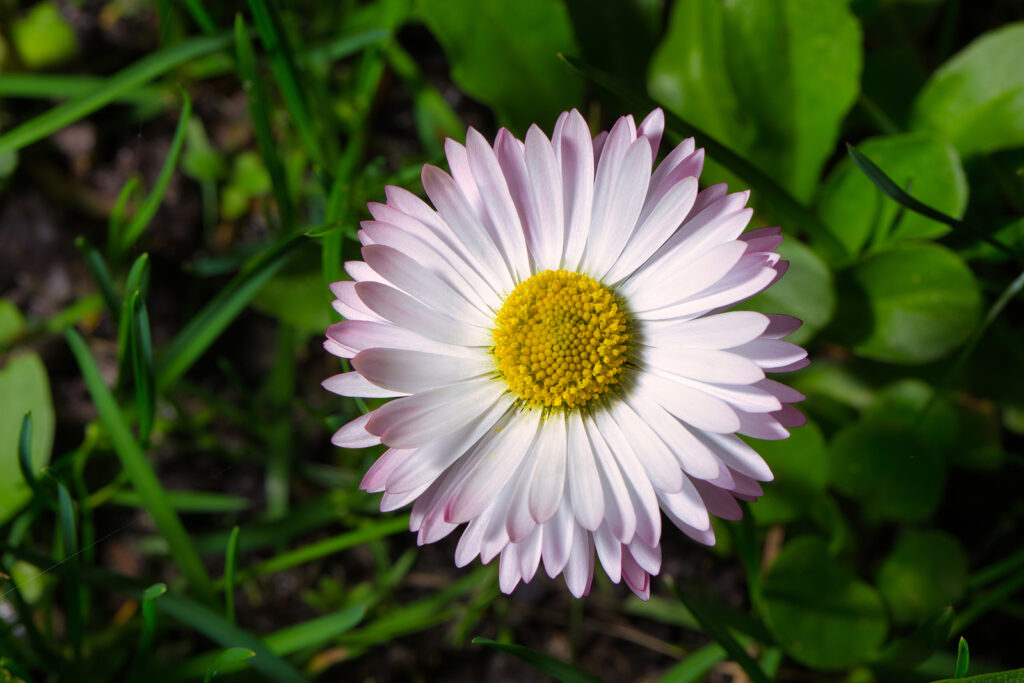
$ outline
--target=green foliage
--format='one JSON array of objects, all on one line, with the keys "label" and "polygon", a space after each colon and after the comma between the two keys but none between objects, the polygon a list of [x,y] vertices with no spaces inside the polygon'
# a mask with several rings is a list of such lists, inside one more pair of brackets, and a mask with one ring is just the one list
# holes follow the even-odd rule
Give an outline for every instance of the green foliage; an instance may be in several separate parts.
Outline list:
[{"label": "green foliage", "polygon": [[853,342],[854,351],[866,357],[901,364],[925,363],[941,358],[966,341],[980,318],[981,298],[975,278],[964,262],[952,251],[935,244],[908,244],[874,254],[853,266],[848,274],[853,288],[847,295],[853,317],[849,322],[862,336]]},{"label": "green foliage", "polygon": [[[20,443],[26,414],[31,414],[30,438],[28,453],[33,472],[39,472],[50,460],[56,422],[47,370],[38,354],[31,352],[23,352],[7,357],[0,355],[0,522],[7,521],[30,497],[32,492],[22,477],[19,459]],[[0,340],[12,338],[21,332],[23,324],[20,314],[11,302],[0,298]]]},{"label": "green foliage", "polygon": [[61,14],[56,2],[43,1],[35,4],[22,16],[13,22],[11,29],[14,47],[26,66],[31,69],[42,69],[59,65],[75,55],[77,48],[77,42],[74,31]]},{"label": "green foliage", "polygon": [[892,552],[883,563],[879,571],[878,586],[896,622],[912,622],[922,620],[945,605],[956,603],[965,592],[968,573],[966,552],[954,537],[939,531],[911,532],[900,538]]},{"label": "green foliage", "polygon": [[1020,67],[1024,54],[1024,23],[1015,23],[981,36],[939,68],[919,94],[914,104],[913,123],[914,128],[931,132],[955,145],[962,155],[967,156],[1024,145],[1024,71]]},{"label": "green foliage", "polygon": [[[997,25],[1010,0],[980,10],[970,3],[821,0],[456,0],[366,0],[358,3],[170,2],[59,3],[0,3],[0,188],[5,297],[0,300],[0,680],[342,680],[383,665],[379,678],[490,676],[496,663],[573,682],[621,675],[677,682],[734,676],[748,680],[922,681],[939,678],[995,683],[1024,680],[1017,651],[1024,558],[1014,535],[1021,508],[1013,493],[1024,433],[1020,306],[1024,280],[1024,69],[1024,23]],[[408,515],[379,515],[377,498],[356,489],[378,450],[331,451],[328,433],[380,401],[339,399],[318,388],[324,375],[349,369],[320,352],[323,330],[337,318],[326,283],[344,278],[342,262],[360,258],[357,229],[389,183],[423,194],[418,179],[423,163],[444,164],[444,138],[538,124],[549,136],[558,113],[576,106],[595,131],[623,112],[639,119],[660,103],[666,110],[665,148],[691,134],[708,155],[701,187],[720,180],[751,191],[752,226],[782,225],[786,277],[741,307],[800,317],[804,326],[788,339],[808,347],[812,366],[782,379],[807,395],[809,422],[782,441],[749,440],[775,474],[740,522],[713,521],[719,542],[712,553],[688,545],[664,522],[663,576],[652,578],[650,603],[629,598],[597,572],[591,598],[573,603],[541,576],[515,596],[500,596],[496,566],[453,569],[445,549],[417,550]],[[82,130],[97,139],[84,155],[71,151]]]},{"label": "green foliage", "polygon": [[441,43],[452,66],[452,78],[467,94],[492,107],[503,122],[522,132],[532,123],[539,123],[549,128],[562,110],[577,106],[581,82],[559,64],[556,56],[558,52],[573,54],[577,49],[566,7],[556,0],[537,0],[528,4],[509,0],[416,0],[417,12]]},{"label": "green foliage", "polygon": [[[825,181],[819,206],[822,215],[829,227],[851,255],[856,255],[869,244],[875,248],[882,248],[901,241],[939,238],[949,232],[949,227],[926,217],[902,209],[887,197],[848,159],[838,165]],[[860,151],[884,170],[893,181],[926,204],[957,218],[961,218],[967,205],[968,192],[966,177],[955,149],[951,146],[919,134],[903,134],[869,139],[860,145]]]},{"label": "green foliage", "polygon": [[650,86],[653,94],[682,115],[774,175],[797,198],[805,201],[811,196],[824,163],[834,147],[842,119],[855,100],[861,63],[860,30],[846,3],[839,0],[818,1],[810,0],[717,2],[702,0],[676,3],[667,35],[652,63]]},{"label": "green foliage", "polygon": [[888,624],[881,598],[876,590],[856,577],[844,566],[828,555],[825,543],[818,538],[805,536],[789,542],[772,564],[763,582],[763,605],[766,624],[781,646],[794,658],[810,666],[824,670],[842,669],[867,662],[875,656],[887,633]]}]

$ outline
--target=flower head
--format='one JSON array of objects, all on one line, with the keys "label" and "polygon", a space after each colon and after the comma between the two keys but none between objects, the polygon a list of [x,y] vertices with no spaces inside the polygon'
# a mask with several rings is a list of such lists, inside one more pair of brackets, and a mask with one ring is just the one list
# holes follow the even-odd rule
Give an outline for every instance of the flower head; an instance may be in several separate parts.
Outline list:
[{"label": "flower head", "polygon": [[736,499],[755,500],[773,475],[758,454],[737,435],[780,440],[804,418],[791,404],[804,397],[764,375],[805,366],[806,351],[781,339],[801,324],[794,317],[725,310],[770,286],[787,266],[774,251],[782,239],[778,227],[743,232],[751,217],[746,192],[728,194],[724,183],[697,190],[704,157],[691,138],[678,145],[651,171],[664,127],[663,113],[656,109],[637,128],[631,116],[620,118],[609,133],[593,137],[576,110],[560,116],[550,140],[534,125],[522,142],[503,129],[492,145],[470,128],[465,147],[448,139],[445,149],[452,175],[425,165],[421,181],[434,208],[404,189],[388,186],[386,204],[373,203],[359,233],[364,260],[345,264],[352,280],[334,283],[335,307],[346,320],[328,328],[326,349],[351,361],[354,371],[328,378],[323,385],[339,395],[394,399],[343,426],[332,438],[336,446],[359,448],[382,444],[388,448],[367,473],[360,487],[383,494],[382,511],[413,504],[410,525],[421,544],[435,542],[466,523],[456,550],[457,565],[500,557],[500,586],[506,592],[533,577],[541,560],[551,578],[561,574],[576,597],[589,592],[596,554],[612,582],[623,580],[643,599],[660,567],[661,512],[692,539],[714,544],[709,514],[736,520],[741,513]]}]

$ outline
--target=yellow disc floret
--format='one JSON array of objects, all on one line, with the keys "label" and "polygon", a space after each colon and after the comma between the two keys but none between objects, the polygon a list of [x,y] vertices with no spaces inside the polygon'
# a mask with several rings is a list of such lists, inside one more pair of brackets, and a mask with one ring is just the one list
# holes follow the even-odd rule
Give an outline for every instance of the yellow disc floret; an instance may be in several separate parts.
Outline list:
[{"label": "yellow disc floret", "polygon": [[495,319],[493,354],[500,374],[520,400],[535,407],[572,409],[584,407],[619,384],[628,358],[631,338],[629,318],[621,303],[610,289],[585,275],[564,270],[545,270],[520,283],[506,298]]}]

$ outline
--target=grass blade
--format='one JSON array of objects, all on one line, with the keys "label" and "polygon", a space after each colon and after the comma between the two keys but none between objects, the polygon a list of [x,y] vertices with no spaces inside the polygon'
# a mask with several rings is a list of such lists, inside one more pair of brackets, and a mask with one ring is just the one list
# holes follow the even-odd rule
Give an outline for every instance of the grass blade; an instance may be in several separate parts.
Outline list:
[{"label": "grass blade", "polygon": [[753,683],[771,683],[769,678],[731,633],[726,625],[718,620],[701,602],[693,598],[673,582],[665,580],[678,598],[697,620],[703,631],[723,648],[731,659],[741,667]]},{"label": "grass blade", "polygon": [[184,5],[195,22],[204,33],[211,34],[216,32],[216,25],[204,7],[201,0],[183,0]]},{"label": "grass blade", "polygon": [[969,651],[967,642],[965,638],[961,637],[958,644],[958,651],[956,664],[953,678],[957,679],[961,679],[966,677],[969,666]]},{"label": "grass blade", "polygon": [[33,425],[31,410],[24,415],[18,441],[18,464],[23,479],[32,491],[36,500],[43,501],[52,504],[50,496],[45,491],[36,478],[31,460],[31,444]]},{"label": "grass blade", "polygon": [[919,214],[968,233],[1021,262],[1024,263],[1024,255],[993,237],[957,219],[935,209],[914,198],[901,188],[864,154],[848,143],[847,148],[849,155],[857,166],[879,190],[904,207]]},{"label": "grass blade", "polygon": [[271,179],[272,188],[278,207],[281,222],[286,231],[291,229],[294,214],[285,171],[272,132],[269,112],[271,111],[267,94],[262,80],[259,76],[255,56],[244,19],[238,13],[234,26],[234,37],[238,74],[245,90],[254,132],[259,149]]},{"label": "grass blade", "polygon": [[[0,76],[0,97],[11,98],[42,99],[64,99],[84,96],[94,91],[107,82],[103,77],[80,75],[26,73],[5,73]],[[158,87],[146,86],[123,91],[115,97],[114,101],[132,104],[149,105],[166,97],[166,91]]]},{"label": "grass blade", "polygon": [[162,203],[165,192],[177,166],[192,110],[192,102],[187,93],[181,90],[184,101],[179,119],[168,154],[152,189],[131,220],[120,233],[117,245],[117,253],[122,254],[128,251],[141,235],[150,222]]},{"label": "grass blade", "polygon": [[133,662],[131,680],[138,681],[143,679],[142,674],[149,661],[149,655],[156,635],[156,608],[154,602],[168,591],[165,583],[157,583],[144,590],[141,601],[142,625],[140,631],[139,644]]},{"label": "grass blade", "polygon": [[119,360],[118,379],[118,385],[124,387],[127,380],[132,355],[130,346],[133,323],[133,314],[130,295],[137,290],[144,299],[148,291],[149,281],[149,254],[143,253],[134,262],[125,280],[124,291],[126,296],[121,305],[118,326],[118,356]]},{"label": "grass blade", "polygon": [[727,653],[718,643],[713,642],[692,652],[667,672],[659,679],[659,683],[698,683],[704,680],[707,673],[715,666],[726,659]]},{"label": "grass blade", "polygon": [[394,517],[372,523],[362,528],[319,541],[283,553],[257,564],[241,574],[240,579],[244,580],[256,576],[282,571],[336,553],[372,540],[382,538],[408,529],[408,517]]},{"label": "grass blade", "polygon": [[58,106],[20,125],[0,136],[0,153],[18,150],[94,112],[122,95],[187,62],[230,45],[230,36],[206,36],[195,38],[147,56],[103,81],[101,85],[89,93]]},{"label": "grass blade", "polygon": [[[770,177],[723,143],[669,111],[665,110],[666,130],[682,138],[692,136],[707,150],[708,155],[740,177],[775,209],[780,220],[788,223],[790,228],[799,227],[810,237],[825,259],[833,263],[845,258],[845,250],[824,224],[822,220],[794,198]],[[660,105],[647,96],[632,90],[616,77],[575,57],[560,55],[561,59],[587,79],[638,110],[648,111]]]},{"label": "grass blade", "polygon": [[82,608],[83,600],[79,575],[78,555],[79,547],[76,518],[73,504],[66,486],[60,481],[56,479],[58,498],[58,515],[62,546],[62,567],[66,582],[67,596],[66,609],[67,627],[75,660],[80,661],[82,654],[83,622]]},{"label": "grass blade", "polygon": [[325,167],[325,160],[322,147],[317,139],[304,91],[299,85],[300,80],[293,53],[275,6],[265,0],[248,0],[257,32],[270,59],[272,71],[286,106],[294,121],[300,140],[308,155],[318,166]]},{"label": "grass blade", "polygon": [[68,344],[77,362],[101,420],[106,426],[117,454],[128,477],[141,497],[161,534],[166,540],[172,556],[189,583],[204,600],[213,601],[214,593],[208,574],[185,529],[169,502],[163,488],[130,430],[113,395],[103,381],[98,367],[83,338],[74,329],[68,328],[65,333]]},{"label": "grass blade", "polygon": [[521,645],[499,642],[484,638],[478,637],[471,640],[475,644],[481,644],[517,657],[539,671],[548,675],[564,683],[601,683],[601,679],[586,672],[573,665],[546,654]]},{"label": "grass blade", "polygon": [[228,622],[232,624],[236,624],[235,615],[235,609],[234,594],[236,583],[235,578],[237,563],[239,532],[239,528],[236,524],[233,528],[229,537],[225,558],[224,584],[225,615]]},{"label": "grass blade", "polygon": [[203,683],[208,683],[219,673],[223,671],[242,669],[246,662],[256,656],[255,652],[246,648],[236,647],[227,649],[221,653],[210,667],[203,679]]},{"label": "grass blade", "polygon": [[159,356],[156,363],[156,390],[161,394],[174,384],[205,351],[244,308],[250,299],[284,264],[301,241],[301,235],[295,235],[276,244],[259,255],[221,290],[179,333],[168,345]]},{"label": "grass blade", "polygon": [[110,273],[102,256],[84,237],[78,236],[75,241],[75,245],[84,258],[85,262],[97,285],[111,315],[116,319],[121,308],[120,299],[115,291]]},{"label": "grass blade", "polygon": [[221,646],[227,648],[245,648],[255,653],[251,665],[270,679],[278,683],[307,683],[307,679],[290,664],[273,653],[260,639],[233,625],[211,610],[185,598],[170,594],[162,597],[157,604],[160,610],[209,638]]},{"label": "grass blade", "polygon": [[155,408],[155,386],[150,328],[146,307],[140,292],[136,290],[131,297],[130,304],[132,312],[131,345],[132,366],[135,383],[135,392],[139,423],[138,428],[138,440],[144,447],[147,443],[153,423]]}]

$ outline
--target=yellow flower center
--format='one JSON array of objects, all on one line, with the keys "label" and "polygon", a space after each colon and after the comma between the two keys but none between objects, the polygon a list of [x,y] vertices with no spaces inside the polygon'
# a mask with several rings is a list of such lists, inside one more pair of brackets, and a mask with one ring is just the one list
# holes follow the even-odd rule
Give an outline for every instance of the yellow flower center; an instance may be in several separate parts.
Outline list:
[{"label": "yellow flower center", "polygon": [[631,337],[629,317],[614,293],[607,287],[585,275],[564,270],[545,270],[520,283],[508,296],[496,316],[492,349],[500,374],[520,400],[535,407],[562,407],[572,409],[584,407],[619,384],[629,355]]}]

